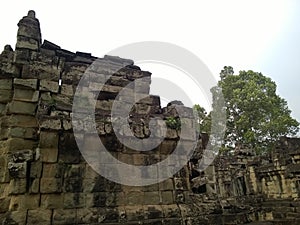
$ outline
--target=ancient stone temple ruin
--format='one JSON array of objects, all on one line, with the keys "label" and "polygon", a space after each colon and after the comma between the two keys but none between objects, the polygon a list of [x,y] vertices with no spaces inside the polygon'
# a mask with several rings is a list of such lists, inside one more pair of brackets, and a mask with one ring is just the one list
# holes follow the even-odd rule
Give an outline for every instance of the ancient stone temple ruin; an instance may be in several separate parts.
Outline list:
[{"label": "ancient stone temple ruin", "polygon": [[[0,57],[0,225],[41,225],[110,224],[197,225],[204,224],[225,225],[242,224],[263,225],[300,224],[300,140],[291,138],[282,138],[276,148],[270,154],[258,157],[246,148],[232,155],[220,155],[203,173],[195,170],[206,142],[206,135],[202,134],[196,149],[197,154],[175,175],[164,181],[145,186],[129,186],[116,183],[105,178],[94,171],[82,156],[74,137],[72,122],[72,104],[76,88],[83,74],[97,58],[88,53],[68,51],[46,40],[42,41],[39,21],[32,10],[19,21],[16,48],[6,45]],[[180,131],[177,127],[167,127],[166,137],[158,147],[149,152],[137,152],[119,143],[111,125],[110,111],[116,95],[129,83],[136,79],[143,78],[145,82],[135,83],[131,88],[135,93],[149,94],[151,74],[134,65],[133,61],[113,56],[106,56],[99,59],[102,72],[90,77],[89,90],[97,89],[112,67],[123,67],[107,80],[96,100],[95,118],[98,135],[111,154],[119,160],[134,165],[150,165],[166,158],[174,149],[179,139]],[[143,139],[149,136],[149,118],[155,116],[164,119],[178,116],[173,104],[161,108],[159,97],[150,95],[136,103],[132,110],[131,129],[136,137]],[[192,114],[191,110],[180,104],[176,106],[185,109],[184,121],[189,122]],[[93,149],[91,135],[83,134],[83,144]],[[191,133],[182,137],[185,144],[182,148],[190,148],[190,137],[197,134]]]}]

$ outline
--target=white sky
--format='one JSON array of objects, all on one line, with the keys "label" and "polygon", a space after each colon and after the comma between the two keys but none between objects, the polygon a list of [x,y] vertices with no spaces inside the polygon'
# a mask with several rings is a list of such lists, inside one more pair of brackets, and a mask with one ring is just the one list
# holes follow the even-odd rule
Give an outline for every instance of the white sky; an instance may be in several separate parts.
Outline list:
[{"label": "white sky", "polygon": [[[300,106],[298,98],[300,94],[300,89],[295,81],[300,69],[300,65],[298,61],[300,57],[299,41],[300,35],[299,19],[300,3],[296,0],[233,0],[187,1],[165,0],[161,1],[155,0],[150,1],[134,0],[118,0],[102,1],[98,0],[82,1],[35,1],[7,1],[1,5],[0,14],[0,24],[1,30],[0,45],[11,44],[13,48],[16,40],[17,24],[20,18],[25,15],[29,9],[36,10],[36,17],[40,20],[43,39],[56,43],[66,50],[89,52],[96,56],[101,57],[112,49],[135,42],[146,41],[163,41],[178,45],[192,52],[202,59],[217,78],[224,65],[232,65],[236,73],[240,70],[252,70],[261,72],[275,80],[278,86],[278,93],[287,100],[294,116],[300,121]],[[142,69],[150,70],[154,75],[161,72],[160,66],[142,65]],[[162,73],[169,73],[165,69]]]}]

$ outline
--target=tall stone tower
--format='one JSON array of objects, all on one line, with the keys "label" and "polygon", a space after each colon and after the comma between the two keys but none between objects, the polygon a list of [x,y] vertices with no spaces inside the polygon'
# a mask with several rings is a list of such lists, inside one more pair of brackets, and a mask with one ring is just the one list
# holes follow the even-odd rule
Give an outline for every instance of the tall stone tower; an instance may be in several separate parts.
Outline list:
[{"label": "tall stone tower", "polygon": [[18,63],[22,63],[26,64],[30,61],[31,53],[32,52],[39,52],[42,42],[40,27],[39,21],[37,20],[35,16],[35,12],[31,10],[32,11],[29,11],[27,16],[24,17],[19,21],[18,26],[19,27],[17,35],[17,39],[15,55],[15,62]]}]

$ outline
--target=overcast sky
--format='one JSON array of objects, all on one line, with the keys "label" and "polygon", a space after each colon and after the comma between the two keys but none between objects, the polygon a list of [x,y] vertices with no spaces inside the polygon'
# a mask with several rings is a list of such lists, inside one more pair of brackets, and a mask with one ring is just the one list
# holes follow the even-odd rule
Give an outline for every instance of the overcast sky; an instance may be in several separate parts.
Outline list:
[{"label": "overcast sky", "polygon": [[[300,45],[300,1],[294,0],[257,0],[245,1],[237,0],[203,1],[197,0],[193,1],[159,0],[145,1],[141,0],[79,1],[11,1],[2,2],[0,12],[0,24],[1,30],[0,45],[11,44],[13,48],[16,40],[17,24],[20,18],[25,15],[29,9],[35,10],[37,18],[41,21],[42,38],[55,43],[68,50],[90,52],[94,55],[101,57],[111,50],[129,43],[144,41],[163,41],[178,45],[194,53],[206,64],[216,77],[224,65],[232,65],[236,73],[240,70],[254,70],[272,78],[278,85],[278,94],[287,100],[293,116],[300,120],[300,106],[298,98],[300,94],[299,82],[297,80],[300,69]],[[155,74],[160,72],[158,68],[145,65],[145,69],[149,70]]]}]

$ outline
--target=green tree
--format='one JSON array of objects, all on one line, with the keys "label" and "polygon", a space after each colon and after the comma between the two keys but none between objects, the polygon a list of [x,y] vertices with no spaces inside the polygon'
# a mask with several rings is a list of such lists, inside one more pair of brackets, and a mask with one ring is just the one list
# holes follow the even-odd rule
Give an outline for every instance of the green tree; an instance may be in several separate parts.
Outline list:
[{"label": "green tree", "polygon": [[230,66],[224,66],[223,70],[221,70],[220,75],[221,80],[223,80],[223,79],[227,77],[225,76],[232,75],[234,74],[234,71],[232,67]]},{"label": "green tree", "polygon": [[196,114],[198,121],[197,120],[198,126],[198,132],[203,133],[210,133],[211,125],[211,113],[208,114],[205,109],[206,108],[201,107],[199,104],[195,104],[193,107],[193,109]]},{"label": "green tree", "polygon": [[234,149],[244,146],[260,151],[264,151],[272,147],[276,140],[283,136],[295,135],[299,129],[299,123],[291,117],[291,112],[288,108],[287,102],[276,94],[276,85],[274,81],[260,73],[250,71],[240,71],[238,75],[233,75],[233,71],[232,67],[224,67],[220,74],[221,79],[218,83],[218,87],[222,88],[226,106],[227,116],[225,139],[224,144],[225,148]]}]

